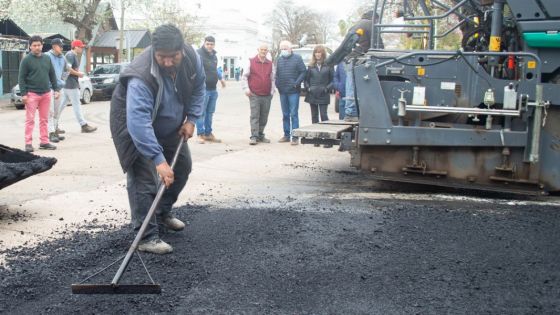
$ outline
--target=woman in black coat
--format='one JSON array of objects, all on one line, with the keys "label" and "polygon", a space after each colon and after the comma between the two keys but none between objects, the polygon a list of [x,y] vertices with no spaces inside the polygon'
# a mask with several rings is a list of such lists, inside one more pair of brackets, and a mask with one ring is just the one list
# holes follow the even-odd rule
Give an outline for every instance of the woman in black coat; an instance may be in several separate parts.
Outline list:
[{"label": "woman in black coat", "polygon": [[327,108],[330,101],[330,91],[333,87],[333,81],[334,73],[333,68],[325,64],[326,55],[326,51],[324,47],[319,45],[314,48],[311,62],[308,67],[304,83],[304,86],[307,92],[305,99],[305,102],[309,103],[311,108],[312,123],[316,123],[319,122],[319,112],[321,121],[325,121],[329,120],[327,113]]}]

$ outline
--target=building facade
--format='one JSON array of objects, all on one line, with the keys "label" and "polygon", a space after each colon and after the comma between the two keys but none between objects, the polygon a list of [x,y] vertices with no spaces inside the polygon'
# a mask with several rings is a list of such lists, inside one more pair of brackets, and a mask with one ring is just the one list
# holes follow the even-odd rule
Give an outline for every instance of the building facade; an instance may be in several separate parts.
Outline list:
[{"label": "building facade", "polygon": [[246,12],[235,6],[235,3],[228,7],[218,7],[209,2],[204,1],[196,4],[196,8],[198,8],[198,14],[204,21],[201,31],[206,35],[211,35],[215,37],[216,41],[216,51],[218,52],[219,64],[222,67],[225,79],[232,79],[235,75],[235,69],[243,67],[248,58],[255,56],[257,47],[262,43],[266,43],[271,44],[271,34],[268,34],[258,19],[250,16],[253,12]]},{"label": "building facade", "polygon": [[19,65],[26,52],[28,49],[28,43],[29,35],[13,21],[10,19],[0,20],[0,63],[2,67],[2,75],[0,78],[0,87],[1,85],[0,95],[9,94],[14,86],[18,84]]}]

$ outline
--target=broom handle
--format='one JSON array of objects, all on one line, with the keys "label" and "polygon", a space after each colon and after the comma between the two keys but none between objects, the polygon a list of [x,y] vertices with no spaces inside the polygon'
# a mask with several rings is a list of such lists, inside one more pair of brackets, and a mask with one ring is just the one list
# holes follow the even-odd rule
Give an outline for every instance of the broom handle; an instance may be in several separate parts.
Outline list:
[{"label": "broom handle", "polygon": [[[158,206],[166,187],[160,178],[159,187],[155,198],[134,240],[118,270],[113,279],[111,283],[112,285],[116,286],[122,275],[123,274],[139,244],[146,229]],[[185,141],[185,137],[181,137],[175,153],[174,154],[171,165],[171,169],[173,170],[178,158],[180,152]]]}]

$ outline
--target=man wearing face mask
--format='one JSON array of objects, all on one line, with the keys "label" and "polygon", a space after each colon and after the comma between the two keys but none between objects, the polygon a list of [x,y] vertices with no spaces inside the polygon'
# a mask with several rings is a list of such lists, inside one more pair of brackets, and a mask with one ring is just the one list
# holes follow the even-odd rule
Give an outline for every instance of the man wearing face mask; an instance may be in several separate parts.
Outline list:
[{"label": "man wearing face mask", "polygon": [[292,145],[297,145],[298,141],[297,137],[292,137],[292,130],[299,128],[298,108],[299,110],[299,92],[301,84],[305,77],[306,71],[306,67],[301,56],[292,53],[291,43],[288,41],[282,41],[279,45],[281,57],[277,59],[275,79],[275,84],[279,92],[283,116],[283,127],[284,135],[278,142],[291,142]]},{"label": "man wearing face mask", "polygon": [[166,187],[155,216],[151,221],[139,245],[137,250],[159,254],[171,253],[173,249],[170,245],[160,239],[159,231],[167,229],[177,231],[184,229],[185,224],[171,214],[172,207],[186,183],[191,170],[192,162],[188,144],[183,145],[174,169],[169,167],[181,136],[187,139],[192,137],[197,119],[201,116],[205,93],[205,75],[201,60],[192,47],[185,43],[181,31],[170,23],[156,28],[152,36],[152,44],[125,69],[121,74],[111,100],[110,125],[113,139],[122,168],[127,175],[127,188],[133,225],[136,230],[140,228],[156,195],[159,177]]}]

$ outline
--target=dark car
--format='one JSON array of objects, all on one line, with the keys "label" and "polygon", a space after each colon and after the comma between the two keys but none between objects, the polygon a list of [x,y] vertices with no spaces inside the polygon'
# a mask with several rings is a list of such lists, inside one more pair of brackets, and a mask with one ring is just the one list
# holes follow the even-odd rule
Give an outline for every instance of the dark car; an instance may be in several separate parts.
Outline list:
[{"label": "dark car", "polygon": [[99,65],[90,73],[90,77],[92,82],[93,88],[93,93],[94,97],[111,98],[113,92],[116,86],[120,74],[129,63],[118,63],[114,64],[105,64]]}]

